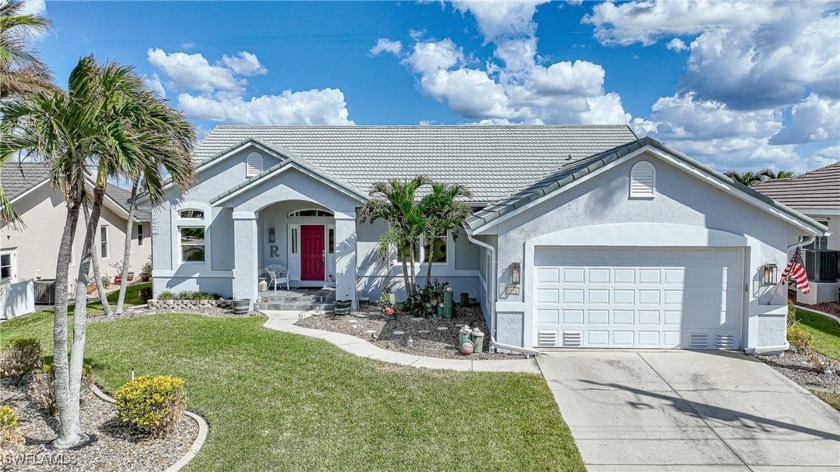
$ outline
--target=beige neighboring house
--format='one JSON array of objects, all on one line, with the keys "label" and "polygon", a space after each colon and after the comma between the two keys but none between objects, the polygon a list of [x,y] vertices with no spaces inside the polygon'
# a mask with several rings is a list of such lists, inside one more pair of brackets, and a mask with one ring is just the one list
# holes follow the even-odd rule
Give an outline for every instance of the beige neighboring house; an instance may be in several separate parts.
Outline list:
[{"label": "beige neighboring house", "polygon": [[[3,282],[12,282],[34,279],[55,279],[56,261],[66,215],[66,209],[63,196],[52,187],[48,177],[48,167],[38,162],[9,163],[4,166],[0,175],[0,185],[22,219],[23,227],[14,228],[8,224],[0,223],[0,274]],[[128,212],[129,191],[110,185],[107,191],[95,242],[96,254],[100,261],[101,273],[112,279],[118,272],[116,266],[122,261]],[[143,265],[150,260],[152,244],[149,206],[135,209],[129,270],[139,274]],[[85,234],[85,220],[82,214],[79,220],[71,258],[70,272],[71,288],[76,276]]]},{"label": "beige neighboring house", "polygon": [[754,184],[752,188],[812,218],[828,228],[831,234],[814,238],[813,242],[803,247],[806,265],[812,291],[807,295],[798,293],[798,301],[811,304],[827,301],[837,301],[840,289],[840,161],[832,164],[796,177],[770,180]]}]

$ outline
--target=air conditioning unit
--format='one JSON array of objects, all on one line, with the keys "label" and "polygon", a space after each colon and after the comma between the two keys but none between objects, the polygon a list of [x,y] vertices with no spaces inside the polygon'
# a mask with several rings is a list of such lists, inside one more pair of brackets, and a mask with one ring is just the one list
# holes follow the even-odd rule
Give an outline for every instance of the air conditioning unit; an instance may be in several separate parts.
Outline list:
[{"label": "air conditioning unit", "polygon": [[805,265],[809,281],[820,282],[833,282],[840,278],[840,251],[830,250],[805,250]]}]

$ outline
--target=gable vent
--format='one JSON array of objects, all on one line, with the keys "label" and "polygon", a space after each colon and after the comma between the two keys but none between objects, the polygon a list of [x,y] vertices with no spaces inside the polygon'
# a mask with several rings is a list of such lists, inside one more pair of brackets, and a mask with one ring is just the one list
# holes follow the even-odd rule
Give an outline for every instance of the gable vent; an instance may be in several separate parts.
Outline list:
[{"label": "gable vent", "polygon": [[708,335],[705,333],[690,333],[689,348],[703,348],[707,347],[708,343]]},{"label": "gable vent", "polygon": [[582,331],[563,331],[563,346],[572,347],[578,347],[582,345]]},{"label": "gable vent", "polygon": [[548,347],[548,346],[552,347],[557,345],[557,340],[558,336],[556,331],[540,330],[538,333],[538,345],[541,346]]},{"label": "gable vent", "polygon": [[252,152],[247,156],[246,161],[246,177],[250,177],[258,175],[263,169],[263,159],[261,155],[256,152]]},{"label": "gable vent", "polygon": [[653,165],[645,160],[634,165],[631,170],[630,198],[653,198],[655,195],[655,169]]},{"label": "gable vent", "polygon": [[735,338],[733,334],[717,334],[715,338],[715,343],[718,349],[730,349],[734,348],[735,344]]}]

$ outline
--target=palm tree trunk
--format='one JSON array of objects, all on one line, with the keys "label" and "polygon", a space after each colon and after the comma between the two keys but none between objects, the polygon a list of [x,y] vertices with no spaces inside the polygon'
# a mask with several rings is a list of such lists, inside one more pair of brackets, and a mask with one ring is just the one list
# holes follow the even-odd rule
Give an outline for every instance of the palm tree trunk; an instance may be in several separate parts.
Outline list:
[{"label": "palm tree trunk", "polygon": [[415,256],[414,246],[415,242],[411,242],[413,243],[409,249],[410,269],[410,277],[411,289],[410,294],[412,297],[415,293],[416,280],[415,265],[416,261]]},{"label": "palm tree trunk", "polygon": [[116,313],[120,314],[123,312],[127,283],[127,275],[129,268],[129,260],[130,260],[133,223],[133,218],[135,207],[135,199],[139,183],[139,179],[135,179],[133,183],[129,202],[128,219],[126,227],[124,249],[120,287],[116,309]]},{"label": "palm tree trunk", "polygon": [[79,198],[77,201],[68,203],[66,219],[58,254],[56,270],[56,298],[53,337],[53,362],[55,373],[54,390],[57,410],[59,418],[59,436],[53,443],[56,448],[61,449],[72,447],[80,441],[82,432],[79,417],[79,403],[72,401],[70,385],[70,369],[68,359],[68,291],[70,258],[80,211],[81,202]]},{"label": "palm tree trunk", "polygon": [[406,293],[406,298],[409,298],[411,296],[410,285],[410,279],[408,269],[408,264],[407,260],[404,256],[401,260],[403,272],[403,276]]},{"label": "palm tree trunk", "polygon": [[436,239],[432,237],[429,247],[429,254],[427,258],[427,274],[425,284],[425,289],[429,289],[428,288],[431,282],[432,268],[432,262],[434,254]]},{"label": "palm tree trunk", "polygon": [[[107,297],[102,279],[100,270],[99,257],[97,252],[92,250],[91,259],[91,263],[93,268],[94,278],[100,300],[100,303],[106,316],[110,316],[112,313]],[[84,206],[86,223],[89,222],[90,218],[89,210],[86,204]]]}]

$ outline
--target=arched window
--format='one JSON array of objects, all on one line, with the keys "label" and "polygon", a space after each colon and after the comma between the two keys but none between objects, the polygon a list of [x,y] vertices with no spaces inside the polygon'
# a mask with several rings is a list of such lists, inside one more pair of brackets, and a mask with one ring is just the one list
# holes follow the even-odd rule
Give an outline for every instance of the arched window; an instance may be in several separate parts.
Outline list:
[{"label": "arched window", "polygon": [[261,155],[256,152],[252,152],[247,156],[246,161],[246,177],[250,177],[258,175],[263,169],[263,159]]},{"label": "arched window", "polygon": [[313,209],[304,209],[291,212],[287,215],[291,218],[292,217],[333,217],[335,214],[327,210]]},{"label": "arched window", "polygon": [[634,165],[631,170],[630,194],[630,198],[654,198],[656,191],[656,175],[655,168],[650,162],[642,161]]},{"label": "arched window", "polygon": [[204,213],[202,210],[192,209],[187,209],[179,211],[180,218],[185,219],[204,219]]}]

